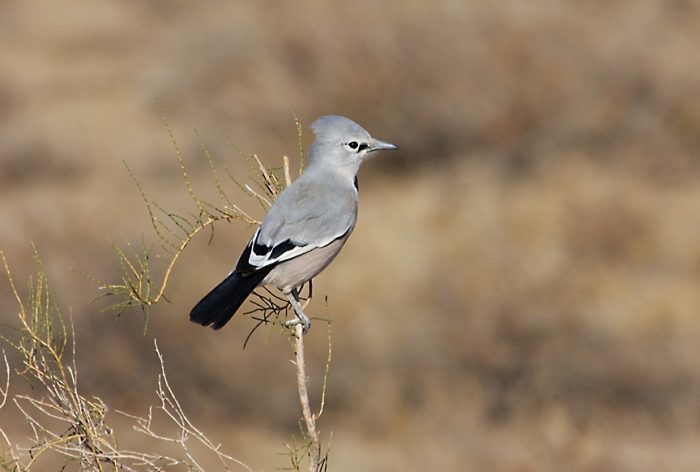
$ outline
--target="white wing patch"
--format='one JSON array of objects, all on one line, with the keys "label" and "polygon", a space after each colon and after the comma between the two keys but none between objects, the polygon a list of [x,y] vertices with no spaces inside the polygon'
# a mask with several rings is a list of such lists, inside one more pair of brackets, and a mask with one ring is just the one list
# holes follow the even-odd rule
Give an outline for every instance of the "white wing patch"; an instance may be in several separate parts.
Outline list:
[{"label": "white wing patch", "polygon": [[288,260],[297,257],[314,249],[326,246],[345,233],[338,234],[328,238],[321,239],[312,243],[299,243],[287,239],[273,245],[269,245],[259,242],[258,239],[260,228],[258,228],[252,239],[252,245],[248,262],[252,267],[261,268],[271,264]]}]

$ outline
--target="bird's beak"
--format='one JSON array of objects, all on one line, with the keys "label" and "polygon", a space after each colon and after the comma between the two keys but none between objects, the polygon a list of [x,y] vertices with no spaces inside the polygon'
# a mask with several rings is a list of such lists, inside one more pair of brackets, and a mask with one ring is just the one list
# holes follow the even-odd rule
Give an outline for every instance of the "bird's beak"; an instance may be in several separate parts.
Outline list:
[{"label": "bird's beak", "polygon": [[383,150],[396,150],[400,148],[393,144],[376,139],[372,139],[370,146],[370,151],[373,152]]}]

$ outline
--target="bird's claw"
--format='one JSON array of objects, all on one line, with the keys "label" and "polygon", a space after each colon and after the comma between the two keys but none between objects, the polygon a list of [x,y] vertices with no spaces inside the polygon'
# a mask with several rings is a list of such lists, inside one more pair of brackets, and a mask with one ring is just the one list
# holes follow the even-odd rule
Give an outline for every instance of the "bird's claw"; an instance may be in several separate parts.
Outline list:
[{"label": "bird's claw", "polygon": [[297,325],[301,323],[303,334],[307,334],[309,332],[311,325],[311,320],[306,315],[302,313],[301,315],[297,314],[297,317],[292,319],[285,322],[285,327],[292,328]]}]

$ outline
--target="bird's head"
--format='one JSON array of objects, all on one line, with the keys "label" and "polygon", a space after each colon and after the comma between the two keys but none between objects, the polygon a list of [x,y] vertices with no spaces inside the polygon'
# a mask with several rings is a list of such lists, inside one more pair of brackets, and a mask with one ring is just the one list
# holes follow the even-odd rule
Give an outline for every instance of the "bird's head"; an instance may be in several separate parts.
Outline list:
[{"label": "bird's head", "polygon": [[311,126],[317,138],[311,148],[309,158],[310,164],[314,164],[319,161],[324,161],[324,164],[332,164],[344,167],[352,167],[356,170],[363,161],[372,154],[381,150],[396,150],[399,146],[373,138],[366,130],[348,118],[335,115],[326,115],[317,119]]}]

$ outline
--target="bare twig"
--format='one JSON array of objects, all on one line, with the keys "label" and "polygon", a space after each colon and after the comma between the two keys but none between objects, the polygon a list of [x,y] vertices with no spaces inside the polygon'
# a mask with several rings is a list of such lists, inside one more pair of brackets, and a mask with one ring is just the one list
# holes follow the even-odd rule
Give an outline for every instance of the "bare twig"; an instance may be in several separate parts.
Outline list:
[{"label": "bare twig", "polygon": [[4,348],[2,351],[2,355],[4,362],[4,369],[6,377],[5,383],[4,387],[0,387],[0,409],[2,409],[6,403],[8,397],[10,381],[10,369],[8,360]]},{"label": "bare twig", "polygon": [[284,174],[287,187],[291,184],[291,180],[290,169],[289,159],[285,154],[283,157],[283,164]]},{"label": "bare twig", "polygon": [[[5,431],[0,426],[0,438],[7,447],[6,452],[4,447],[0,448],[3,451],[0,455],[0,468],[4,468],[8,470],[12,470],[15,468],[19,461],[15,453],[13,445]],[[6,353],[3,349],[2,354],[4,365],[4,373],[6,377],[4,387],[0,388],[0,409],[2,409],[6,404],[9,397],[10,375],[10,368]]]},{"label": "bare twig", "polygon": [[36,274],[32,279],[28,296],[23,299],[16,287],[4,254],[0,250],[0,256],[18,307],[19,326],[16,330],[18,340],[3,339],[20,354],[22,366],[19,372],[34,388],[31,394],[9,395],[9,364],[3,350],[7,379],[0,388],[0,408],[4,407],[10,398],[30,431],[28,447],[18,448],[0,428],[0,440],[8,445],[8,451],[0,453],[0,468],[14,472],[27,471],[47,463],[67,466],[71,463],[86,471],[124,470],[128,471],[147,470],[160,471],[174,469],[204,471],[197,456],[191,451],[189,440],[193,440],[215,455],[225,470],[234,465],[251,472],[250,468],[239,460],[222,452],[219,446],[208,439],[186,416],[167,379],[164,360],[156,343],[155,347],[160,363],[157,393],[160,404],[157,408],[169,422],[169,433],[159,434],[152,430],[152,407],[146,418],[126,415],[136,421],[134,429],[164,443],[177,443],[185,457],[176,457],[157,452],[158,446],[148,452],[126,450],[119,447],[115,432],[106,423],[107,405],[99,398],[86,396],[79,391],[76,361],[76,340],[72,323],[65,325],[52,295],[39,257],[35,252]]},{"label": "bare twig", "polygon": [[[332,358],[332,337],[331,324],[329,320],[328,325],[328,352],[325,369],[324,371],[323,382],[321,397],[319,410],[315,417],[317,419],[322,415],[324,410],[327,390],[327,384]],[[328,307],[326,302],[326,310],[328,313]]]},{"label": "bare twig", "polygon": [[177,428],[177,435],[173,436],[155,432],[153,428],[153,411],[149,407],[149,414],[145,417],[139,417],[118,411],[123,415],[135,420],[134,430],[147,436],[163,441],[177,443],[185,453],[190,464],[197,470],[201,472],[205,470],[198,462],[188,445],[188,440],[193,439],[203,445],[208,450],[214,453],[221,463],[224,470],[230,470],[229,464],[233,463],[251,472],[251,468],[241,461],[221,451],[219,444],[215,444],[199,429],[192,423],[185,413],[170,384],[165,371],[165,361],[154,338],[154,348],[159,360],[160,370],[158,377],[158,384],[156,392],[161,405],[157,407]]},{"label": "bare twig", "polygon": [[297,371],[297,384],[300,401],[307,434],[310,441],[309,452],[309,468],[310,472],[317,472],[321,459],[321,447],[318,433],[316,427],[316,417],[311,411],[308,395],[307,379],[305,367],[303,326],[299,324],[295,326],[295,363]]}]

